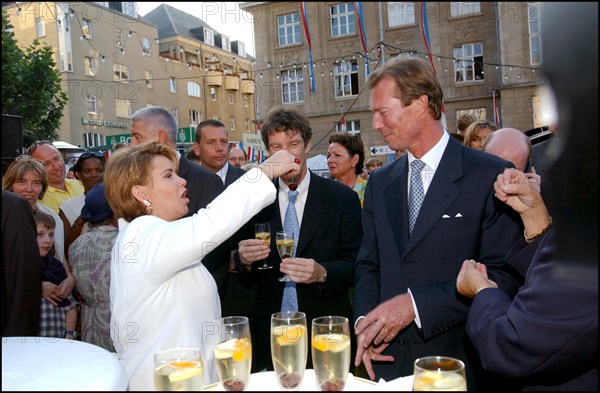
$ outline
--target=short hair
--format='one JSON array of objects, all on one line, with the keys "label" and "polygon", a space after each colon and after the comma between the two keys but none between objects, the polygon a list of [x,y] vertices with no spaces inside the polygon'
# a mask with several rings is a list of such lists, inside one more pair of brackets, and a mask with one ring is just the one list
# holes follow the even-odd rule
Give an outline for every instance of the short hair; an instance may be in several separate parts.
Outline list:
[{"label": "short hair", "polygon": [[41,225],[42,226],[48,229],[53,229],[55,228],[57,224],[53,217],[50,215],[37,209],[32,210],[34,220],[37,226]]},{"label": "short hair", "polygon": [[466,113],[459,117],[457,121],[457,131],[461,133],[465,132],[468,126],[472,123],[478,119],[473,115],[468,113]]},{"label": "short hair", "polygon": [[12,185],[24,177],[26,172],[30,170],[35,172],[40,176],[42,185],[42,190],[37,200],[42,200],[49,185],[48,176],[41,162],[28,155],[20,155],[11,163],[3,177],[3,189],[8,190],[12,190]]},{"label": "short hair", "polygon": [[441,120],[443,101],[443,90],[429,63],[423,59],[417,58],[399,59],[397,56],[387,61],[380,69],[376,70],[368,77],[367,84],[370,89],[374,89],[381,81],[387,78],[392,78],[395,82],[396,88],[395,97],[401,101],[404,106],[408,106],[416,99],[424,95],[428,96],[429,100],[429,111],[435,120]]},{"label": "short hair", "polygon": [[121,148],[129,146],[128,145],[128,144],[123,142],[119,142],[115,144],[111,147],[111,152],[115,152],[117,150]]},{"label": "short hair", "polygon": [[354,169],[357,175],[361,174],[363,170],[364,159],[365,155],[364,149],[364,145],[360,137],[356,135],[352,135],[346,132],[342,132],[331,135],[329,139],[329,143],[337,143],[343,146],[347,150],[351,157],[358,153],[359,159]]},{"label": "short hair", "polygon": [[247,160],[247,155],[245,151],[241,147],[237,146],[232,146],[229,150],[230,153],[233,149],[237,148],[241,150],[243,154],[245,160]]},{"label": "short hair", "polygon": [[[477,131],[488,128],[492,131],[498,130],[496,124],[488,121],[479,119],[470,124],[467,128],[465,132],[463,144],[469,147]],[[484,140],[481,144],[483,145]]]},{"label": "short hair", "polygon": [[141,108],[133,114],[131,118],[132,123],[135,122],[151,123],[153,126],[152,132],[154,133],[161,128],[165,130],[171,143],[176,143],[177,139],[177,122],[171,113],[162,107],[154,106]]},{"label": "short hair", "polygon": [[164,156],[177,167],[179,163],[176,151],[170,146],[161,144],[157,142],[148,142],[136,146],[123,148],[114,153],[108,161],[105,170],[104,181],[106,198],[116,218],[123,218],[129,221],[147,214],[147,208],[132,195],[132,188],[136,185],[149,185],[152,181],[152,160],[157,156]]},{"label": "short hair", "polygon": [[193,149],[189,149],[185,156],[185,157],[190,160],[193,161],[200,161],[200,157],[197,155]]},{"label": "short hair", "polygon": [[294,109],[286,108],[279,106],[270,110],[264,122],[261,127],[261,137],[266,149],[269,150],[269,138],[271,134],[281,132],[295,133],[299,131],[306,146],[312,140],[312,130],[308,118]]},{"label": "short hair", "polygon": [[378,165],[381,166],[383,166],[383,162],[379,159],[376,157],[372,157],[366,161],[365,165],[367,169]]},{"label": "short hair", "polygon": [[227,129],[225,125],[220,121],[215,119],[209,119],[201,122],[197,125],[195,133],[195,140],[198,144],[200,142],[202,134],[202,131],[204,127],[209,127],[209,126],[217,128],[223,128]]},{"label": "short hair", "polygon": [[27,155],[32,156],[32,153],[36,150],[38,146],[43,145],[47,145],[51,146],[57,150],[58,151],[51,141],[47,140],[37,140],[39,141],[35,141],[32,145],[31,144],[27,151]]}]

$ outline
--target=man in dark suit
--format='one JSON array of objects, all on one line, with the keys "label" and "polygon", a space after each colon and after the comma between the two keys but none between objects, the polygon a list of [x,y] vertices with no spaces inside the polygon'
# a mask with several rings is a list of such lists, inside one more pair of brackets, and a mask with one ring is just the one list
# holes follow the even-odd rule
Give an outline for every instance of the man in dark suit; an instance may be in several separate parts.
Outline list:
[{"label": "man in dark suit", "polygon": [[[351,308],[349,290],[353,285],[354,275],[354,263],[362,237],[361,224],[361,208],[358,196],[352,189],[340,183],[314,175],[307,169],[306,160],[311,144],[312,131],[307,118],[292,109],[274,108],[268,115],[261,128],[262,140],[271,155],[282,149],[293,153],[301,162],[301,170],[279,178],[275,183],[278,190],[276,201],[258,214],[247,227],[247,238],[239,243],[237,256],[243,268],[258,284],[256,313],[258,338],[255,355],[260,363],[255,366],[272,368],[270,349],[270,323],[271,315],[282,310],[285,283],[278,280],[285,273],[295,283],[297,304],[297,311],[305,312],[309,330],[312,319],[320,316],[333,315],[345,316],[351,320]],[[281,260],[276,248],[275,233],[283,229],[289,199],[288,194],[289,190],[299,192],[294,204],[300,229],[296,245],[295,257]],[[254,240],[254,226],[255,222],[269,222],[271,231],[271,246],[266,246],[261,240]],[[264,270],[258,269],[264,258],[274,268]],[[312,363],[309,355],[308,368]]]},{"label": "man in dark suit", "polygon": [[36,238],[37,234],[36,226],[29,203],[23,198],[9,191],[2,190],[2,228],[3,246],[2,269],[2,336],[37,336],[39,327],[42,280],[42,265]]},{"label": "man in dark suit", "polygon": [[[356,263],[355,295],[353,304],[358,345],[355,365],[364,364],[370,377],[388,380],[412,374],[414,359],[429,355],[443,355],[458,358],[465,362],[469,389],[476,389],[474,374],[480,368],[477,356],[470,352],[465,335],[465,325],[469,304],[456,295],[455,277],[463,261],[475,255],[502,284],[511,284],[510,290],[515,293],[518,283],[504,270],[506,253],[523,230],[517,215],[493,197],[492,185],[497,175],[512,164],[502,159],[461,145],[444,130],[441,124],[443,91],[428,62],[422,59],[393,59],[369,77],[368,84],[371,89],[371,109],[374,113],[373,124],[392,150],[406,149],[406,154],[372,174],[367,185],[363,210],[363,225],[364,237]],[[413,169],[420,164],[421,170]]]},{"label": "man in dark suit", "polygon": [[226,187],[243,175],[246,171],[236,166],[230,165],[228,161],[229,145],[227,130],[224,124],[218,120],[206,120],[197,125],[195,136],[195,141],[193,145],[193,150],[198,157],[201,165],[219,176]]},{"label": "man in dark suit", "polygon": [[[156,141],[170,146],[176,149],[177,125],[173,116],[165,109],[158,107],[146,107],[135,112],[132,117],[131,134],[132,138],[131,145],[136,145],[147,142]],[[193,163],[186,158],[180,155],[179,162],[178,175],[186,180],[187,195],[190,201],[189,206],[189,217],[199,210],[205,207],[225,189],[219,177],[205,168]],[[229,254],[224,247],[215,247],[218,245],[206,245],[215,249],[203,258],[202,263],[213,276],[217,285],[221,300],[223,299],[229,263]]]}]

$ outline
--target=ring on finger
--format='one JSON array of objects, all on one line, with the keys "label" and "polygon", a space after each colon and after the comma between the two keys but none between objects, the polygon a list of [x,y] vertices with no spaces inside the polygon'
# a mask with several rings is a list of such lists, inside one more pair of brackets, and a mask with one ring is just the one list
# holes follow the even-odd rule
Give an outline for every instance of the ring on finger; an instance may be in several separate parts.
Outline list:
[{"label": "ring on finger", "polygon": [[383,332],[384,330],[386,334],[389,334],[390,332],[385,326],[382,328]]}]

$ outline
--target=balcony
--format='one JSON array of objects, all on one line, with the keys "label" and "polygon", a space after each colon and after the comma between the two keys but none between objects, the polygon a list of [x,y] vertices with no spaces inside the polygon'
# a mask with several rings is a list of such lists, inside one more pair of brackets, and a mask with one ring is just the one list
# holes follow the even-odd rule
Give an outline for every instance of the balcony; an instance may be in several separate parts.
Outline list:
[{"label": "balcony", "polygon": [[222,76],[222,72],[218,71],[207,71],[206,76],[206,84],[210,86],[222,86],[223,80]]},{"label": "balcony", "polygon": [[238,76],[236,75],[227,75],[225,78],[225,89],[228,90],[239,90],[240,84],[240,80]]},{"label": "balcony", "polygon": [[255,94],[255,81],[252,79],[242,79],[241,81],[241,85],[240,87],[242,94]]}]

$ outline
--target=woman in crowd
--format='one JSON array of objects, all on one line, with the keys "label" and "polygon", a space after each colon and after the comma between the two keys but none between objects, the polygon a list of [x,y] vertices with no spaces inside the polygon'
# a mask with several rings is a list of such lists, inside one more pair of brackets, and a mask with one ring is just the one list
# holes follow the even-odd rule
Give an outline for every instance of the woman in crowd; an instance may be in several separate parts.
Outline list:
[{"label": "woman in crowd", "polygon": [[483,151],[483,144],[487,136],[491,133],[497,130],[497,126],[494,124],[485,120],[476,120],[468,126],[465,132],[463,144],[472,148]]},{"label": "woman in crowd", "polygon": [[[293,155],[286,151],[276,153],[256,169],[252,169],[230,186],[205,208],[192,216],[183,218],[188,212],[186,181],[177,175],[178,158],[175,150],[168,146],[152,142],[118,150],[107,163],[105,178],[105,195],[114,214],[119,220],[119,234],[112,253],[110,295],[111,305],[111,334],[118,357],[128,374],[130,390],[153,390],[153,355],[160,350],[180,346],[198,347],[204,355],[205,384],[217,381],[213,352],[216,341],[213,321],[221,316],[219,299],[215,281],[200,261],[206,254],[233,235],[244,223],[275,200],[276,191],[271,179],[289,172],[299,171],[299,166]],[[232,206],[236,206],[236,214],[231,214]]]},{"label": "woman in crowd", "polygon": [[329,139],[329,146],[327,156],[327,161],[330,173],[334,179],[343,183],[356,191],[359,197],[362,207],[364,199],[364,192],[366,188],[367,181],[363,179],[360,175],[363,171],[364,157],[365,156],[363,143],[360,137],[351,135],[347,133],[339,133],[332,135]]}]

